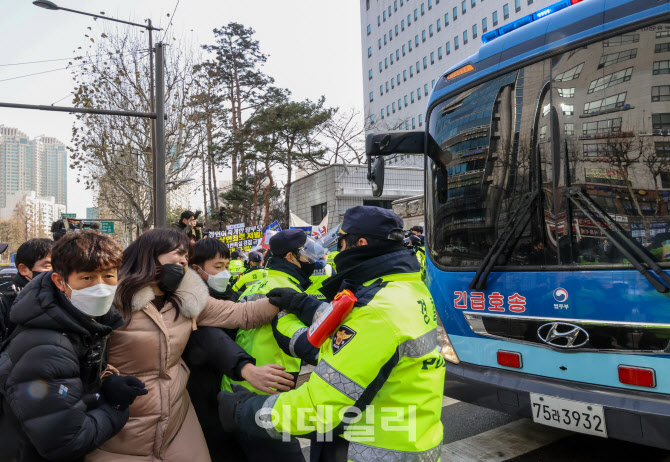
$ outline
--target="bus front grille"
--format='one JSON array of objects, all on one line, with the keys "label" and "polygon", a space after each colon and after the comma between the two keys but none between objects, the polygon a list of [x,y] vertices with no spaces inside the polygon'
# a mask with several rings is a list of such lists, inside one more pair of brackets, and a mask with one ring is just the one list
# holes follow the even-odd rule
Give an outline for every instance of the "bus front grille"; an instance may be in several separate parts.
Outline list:
[{"label": "bus front grille", "polygon": [[[463,312],[464,316],[473,332],[483,336],[520,343],[532,344],[567,352],[592,351],[627,353],[664,354],[670,353],[670,324],[635,323],[591,320],[531,317],[523,316],[497,315],[484,313]],[[557,332],[556,336],[550,333]]]}]

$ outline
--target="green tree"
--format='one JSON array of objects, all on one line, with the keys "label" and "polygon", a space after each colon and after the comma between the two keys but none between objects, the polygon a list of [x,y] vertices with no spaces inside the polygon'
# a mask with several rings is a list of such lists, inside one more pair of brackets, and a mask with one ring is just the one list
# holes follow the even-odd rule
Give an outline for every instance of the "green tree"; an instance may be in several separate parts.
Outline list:
[{"label": "green tree", "polygon": [[[245,125],[238,133],[238,142],[247,152],[245,156],[246,170],[258,171],[259,165],[263,169],[265,183],[263,190],[264,215],[266,224],[270,222],[270,199],[275,183],[273,170],[281,161],[281,132],[285,125],[285,120],[282,115],[289,100],[290,91],[271,87],[267,95],[267,106],[259,111],[246,121]],[[253,199],[255,205],[259,199],[256,193]]]},{"label": "green tree", "polygon": [[275,112],[280,121],[278,136],[280,140],[277,163],[283,167],[287,173],[284,195],[284,203],[285,223],[289,222],[289,215],[290,192],[294,167],[303,168],[321,164],[326,151],[316,136],[321,126],[330,120],[333,110],[324,107],[325,98],[321,97],[317,102],[306,100],[299,102],[289,102],[281,104]]},{"label": "green tree", "polygon": [[246,161],[263,167],[268,180],[263,190],[264,200],[264,215],[266,223],[270,222],[270,193],[275,186],[274,171],[277,166],[283,167],[287,173],[287,179],[284,190],[284,213],[283,222],[288,223],[290,192],[294,168],[305,168],[317,165],[321,166],[326,150],[317,138],[321,127],[330,120],[333,110],[324,108],[324,97],[315,102],[308,100],[297,102],[289,101],[290,91],[272,88],[268,93],[267,104],[247,120],[241,134],[247,141]]},{"label": "green tree", "polygon": [[[266,61],[266,55],[260,51],[259,42],[253,37],[255,32],[252,28],[247,28],[237,22],[231,22],[227,25],[213,30],[215,38],[215,44],[201,46],[207,51],[214,54],[214,59],[211,63],[211,70],[218,79],[220,87],[223,91],[222,97],[228,102],[230,114],[230,128],[234,135],[242,128],[244,111],[257,108],[264,101],[267,87],[274,82],[272,78],[264,74],[260,69]],[[245,171],[244,152],[236,143],[229,144],[233,181]]]}]

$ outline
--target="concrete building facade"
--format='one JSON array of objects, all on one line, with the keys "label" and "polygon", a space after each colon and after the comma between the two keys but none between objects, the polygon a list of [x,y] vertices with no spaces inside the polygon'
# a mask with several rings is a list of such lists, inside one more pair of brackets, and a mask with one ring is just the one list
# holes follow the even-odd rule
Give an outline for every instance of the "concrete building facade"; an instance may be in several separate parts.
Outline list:
[{"label": "concrete building facade", "polygon": [[[290,211],[302,219],[312,224],[319,224],[324,215],[329,212],[328,229],[340,223],[346,210],[357,205],[374,205],[390,209],[395,199],[422,194],[424,190],[423,166],[387,166],[385,170],[385,183],[382,197],[373,197],[371,187],[366,178],[367,174],[367,165],[353,165],[335,164],[305,176],[293,182],[291,186]],[[418,158],[423,156],[412,156]]]},{"label": "concrete building facade", "polygon": [[412,227],[417,225],[425,227],[425,217],[424,213],[425,209],[425,197],[423,193],[422,195],[413,196],[395,200],[392,204],[392,210],[404,220],[405,229],[409,229]]},{"label": "concrete building facade", "polygon": [[419,130],[424,128],[426,104],[431,90],[439,77],[451,67],[474,53],[481,45],[481,35],[552,4],[556,0],[360,0],[365,117],[368,131]]},{"label": "concrete building facade", "polygon": [[168,185],[169,188],[175,188],[173,189],[169,189],[167,195],[167,204],[169,209],[182,211],[189,210],[191,206],[191,200],[192,190],[190,183],[186,182],[182,184]]}]

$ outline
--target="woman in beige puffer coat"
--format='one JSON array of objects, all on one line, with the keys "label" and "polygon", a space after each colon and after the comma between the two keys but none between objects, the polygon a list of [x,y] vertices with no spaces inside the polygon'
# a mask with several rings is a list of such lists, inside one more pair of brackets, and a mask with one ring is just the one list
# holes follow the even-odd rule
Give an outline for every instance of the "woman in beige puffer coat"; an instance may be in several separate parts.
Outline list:
[{"label": "woman in beige puffer coat", "polygon": [[126,324],[112,333],[109,355],[109,364],[118,370],[119,375],[134,375],[145,383],[148,394],[137,398],[130,408],[130,418],[119,434],[87,456],[86,462],[133,461],[208,462],[210,459],[204,437],[186,389],[189,371],[181,356],[191,333],[199,326],[250,329],[270,322],[279,310],[264,299],[246,303],[236,303],[210,298],[206,284],[196,273],[187,269],[187,254],[191,244],[185,235],[169,229],[156,229],[145,232],[124,251],[115,304],[126,320]]}]

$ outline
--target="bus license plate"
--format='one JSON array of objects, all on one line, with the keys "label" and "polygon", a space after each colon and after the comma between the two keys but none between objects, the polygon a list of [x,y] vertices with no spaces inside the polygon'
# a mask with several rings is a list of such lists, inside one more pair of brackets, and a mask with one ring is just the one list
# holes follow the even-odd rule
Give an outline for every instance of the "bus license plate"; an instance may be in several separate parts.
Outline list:
[{"label": "bus license plate", "polygon": [[530,398],[534,422],[554,427],[587,434],[603,437],[607,437],[606,427],[603,408],[602,406],[575,401],[537,394],[530,393]]}]

